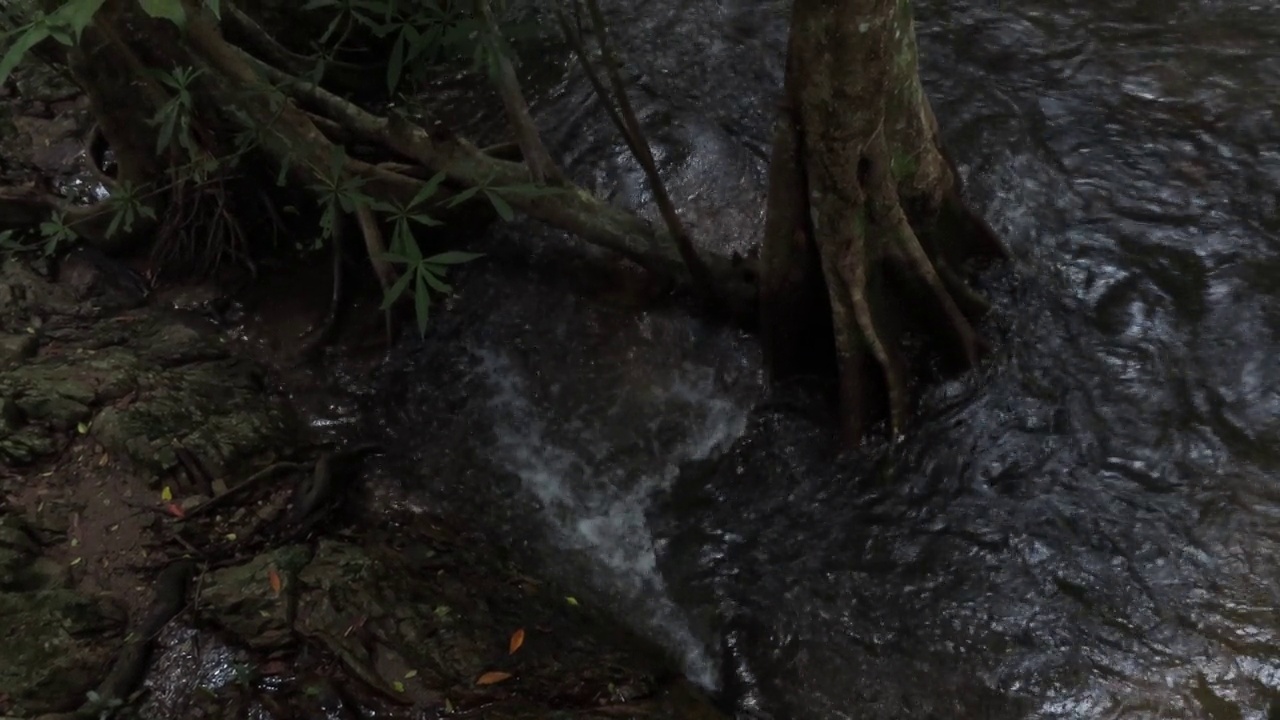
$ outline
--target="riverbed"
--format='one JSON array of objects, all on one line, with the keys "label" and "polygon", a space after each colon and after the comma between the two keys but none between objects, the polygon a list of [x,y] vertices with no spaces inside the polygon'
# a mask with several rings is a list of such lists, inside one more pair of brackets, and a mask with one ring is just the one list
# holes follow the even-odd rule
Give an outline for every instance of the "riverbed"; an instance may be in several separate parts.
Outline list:
[{"label": "riverbed", "polygon": [[[501,226],[479,242],[491,255],[429,332],[440,343],[403,342],[361,395],[363,430],[396,448],[379,472],[408,479],[398,488],[405,503],[482,512],[511,545],[666,647],[693,679],[717,691],[744,718],[1264,718],[1280,693],[1280,194],[1280,7],[1246,0],[917,1],[924,82],[973,202],[1011,246],[1015,265],[985,285],[998,307],[987,331],[999,348],[986,368],[928,391],[909,438],[833,460],[825,426],[799,411],[752,409],[766,396],[754,339],[636,299],[624,280],[571,289],[556,280],[558,234],[527,224]],[[655,0],[607,7],[641,116],[675,198],[701,243],[724,252],[748,250],[760,238],[770,128],[781,79],[787,8],[774,2]],[[532,106],[553,150],[579,180],[626,205],[652,211],[641,174],[568,56],[540,61],[564,70],[533,92]]]}]

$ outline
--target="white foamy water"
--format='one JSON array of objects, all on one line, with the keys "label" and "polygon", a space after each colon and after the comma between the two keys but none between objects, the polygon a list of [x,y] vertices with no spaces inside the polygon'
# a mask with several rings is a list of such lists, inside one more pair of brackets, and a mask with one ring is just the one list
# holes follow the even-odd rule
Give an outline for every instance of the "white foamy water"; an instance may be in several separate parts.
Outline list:
[{"label": "white foamy water", "polygon": [[591,557],[596,588],[611,593],[631,612],[634,629],[653,638],[683,660],[685,674],[704,687],[715,687],[718,666],[692,632],[681,610],[670,600],[658,568],[653,538],[645,515],[652,500],[675,480],[681,463],[705,458],[726,448],[745,428],[747,411],[717,389],[713,370],[688,366],[644,369],[649,383],[616,383],[617,367],[602,367],[600,377],[575,377],[558,386],[539,379],[536,392],[528,376],[503,349],[477,349],[478,371],[495,392],[488,405],[496,438],[493,459],[522,480],[523,488],[537,498],[555,540],[564,549]]}]

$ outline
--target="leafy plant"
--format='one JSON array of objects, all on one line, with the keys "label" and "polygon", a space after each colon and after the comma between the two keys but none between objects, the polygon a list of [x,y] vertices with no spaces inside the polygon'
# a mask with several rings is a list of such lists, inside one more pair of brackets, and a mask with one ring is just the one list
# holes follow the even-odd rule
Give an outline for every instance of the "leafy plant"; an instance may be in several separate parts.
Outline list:
[{"label": "leafy plant", "polygon": [[428,323],[431,303],[429,289],[444,294],[450,294],[453,288],[443,281],[450,267],[480,258],[481,254],[456,251],[450,251],[427,257],[423,256],[416,242],[406,244],[403,254],[388,252],[383,255],[384,260],[403,267],[402,274],[393,286],[387,290],[381,309],[386,310],[411,287],[419,333],[424,335]]},{"label": "leafy plant", "polygon": [[[504,0],[495,0],[476,13],[470,4],[439,0],[308,0],[302,10],[330,12],[334,17],[315,48],[310,80],[318,81],[355,31],[390,43],[385,82],[392,93],[407,82],[416,82],[439,61],[470,60],[473,69],[496,74],[501,57],[512,55],[509,40],[537,28],[497,22],[506,9]],[[441,225],[433,209],[453,207],[482,195],[504,221],[515,218],[509,198],[559,191],[529,184],[499,187],[484,183],[440,199],[444,173],[431,177],[408,202],[377,201],[366,192],[366,178],[351,171],[344,151],[338,146],[325,169],[307,168],[318,180],[308,187],[318,204],[320,233],[313,247],[334,241],[341,216],[372,210],[391,226],[388,249],[381,259],[397,267],[399,274],[382,301],[384,311],[407,293],[412,296],[419,333],[426,332],[433,296],[453,292],[446,278],[451,267],[478,259],[481,254],[453,251],[423,256],[414,231]],[[150,199],[163,198],[171,216],[173,207],[207,192],[219,193],[217,186],[240,157],[262,146],[268,123],[251,121],[240,108],[226,108],[244,129],[232,138],[229,154],[217,155],[202,146],[197,124],[198,81],[206,71],[188,66],[149,71],[168,97],[148,121],[156,129],[155,154],[166,157],[168,172],[162,187],[140,187],[124,180],[115,185],[107,202],[112,213],[106,236],[132,232],[140,219],[157,220]],[[6,49],[0,59],[0,83],[36,45],[50,38],[70,47],[78,42],[106,0],[65,0],[54,10],[20,18],[7,10],[0,19],[0,45]],[[78,237],[61,212],[40,225],[38,242],[24,244],[15,233],[0,233],[0,252],[37,252],[48,258]],[[184,27],[188,20],[186,6],[173,0],[137,0],[137,7],[148,16]],[[276,114],[286,109],[285,92],[267,85],[266,105]],[[186,229],[193,214],[166,217],[170,228]],[[222,0],[203,0],[203,6],[220,20]],[[284,186],[292,157],[280,162],[278,183]],[[223,213],[220,195],[214,214]]]},{"label": "leafy plant", "polygon": [[185,67],[179,67],[170,72],[157,72],[156,75],[159,80],[173,90],[173,95],[157,112],[151,123],[158,127],[156,153],[161,154],[175,142],[194,158],[199,154],[191,133],[190,124],[194,102],[191,90],[191,83],[202,74],[201,70]]}]

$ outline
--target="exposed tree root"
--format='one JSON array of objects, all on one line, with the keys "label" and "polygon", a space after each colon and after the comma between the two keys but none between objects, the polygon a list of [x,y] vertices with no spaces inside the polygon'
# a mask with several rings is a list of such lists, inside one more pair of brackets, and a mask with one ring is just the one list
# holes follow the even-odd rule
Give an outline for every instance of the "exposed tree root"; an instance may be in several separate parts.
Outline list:
[{"label": "exposed tree root", "polygon": [[330,244],[331,270],[331,287],[330,300],[324,317],[303,336],[303,343],[296,354],[301,362],[309,362],[327,344],[337,331],[338,319],[344,295],[343,255],[345,251],[344,234],[341,222],[336,222]]},{"label": "exposed tree root", "polygon": [[[331,143],[303,111],[289,103],[272,115],[264,108],[252,108],[242,98],[284,91],[300,105],[338,125],[361,141],[383,147],[426,168],[430,174],[443,172],[453,187],[529,185],[534,179],[525,163],[493,157],[439,125],[428,128],[402,117],[379,117],[328,91],[249,56],[223,40],[207,17],[190,21],[186,40],[212,71],[224,102],[246,111],[256,123],[267,125],[265,148],[274,161],[285,163],[302,183],[313,180],[303,168],[321,168]],[[631,213],[615,207],[572,185],[552,194],[511,194],[509,204],[534,218],[566,230],[584,240],[619,253],[656,274],[695,288],[709,281],[694,276],[679,243],[666,233]],[[707,257],[700,263],[717,289],[725,309],[745,322],[755,317],[755,274],[742,263],[725,258]],[[413,186],[379,189],[407,201],[421,186],[421,181],[396,173],[396,184]]]},{"label": "exposed tree root", "polygon": [[[848,445],[858,444],[881,409],[886,409],[892,434],[902,434],[910,421],[913,383],[921,363],[909,338],[923,339],[930,350],[950,359],[957,368],[973,368],[988,349],[972,324],[990,305],[964,281],[960,270],[971,258],[1004,256],[1003,248],[986,223],[962,205],[952,164],[941,152],[936,124],[916,75],[914,37],[908,5],[884,0],[850,0],[835,5],[816,0],[796,0],[787,68],[785,108],[776,133],[766,234],[761,263],[762,329],[770,375],[776,382],[800,375],[815,363],[796,357],[796,349],[834,344],[843,440]],[[808,289],[819,272],[827,293],[827,307],[817,309]],[[794,319],[799,312],[818,313],[830,322],[798,325]]]}]

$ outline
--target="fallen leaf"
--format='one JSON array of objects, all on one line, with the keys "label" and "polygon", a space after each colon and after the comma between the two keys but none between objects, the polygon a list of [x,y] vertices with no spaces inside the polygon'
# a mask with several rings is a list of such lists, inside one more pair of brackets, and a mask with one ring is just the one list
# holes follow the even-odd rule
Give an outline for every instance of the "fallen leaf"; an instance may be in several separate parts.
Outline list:
[{"label": "fallen leaf", "polygon": [[173,494],[170,487],[166,485],[163,487],[161,495],[162,501],[168,502],[173,500]]},{"label": "fallen leaf", "polygon": [[177,518],[181,518],[185,517],[185,512],[178,504],[170,502],[166,507],[166,510],[173,516]]},{"label": "fallen leaf", "polygon": [[417,676],[418,672],[417,670],[410,670],[404,674],[405,679],[410,679]]},{"label": "fallen leaf", "polygon": [[509,654],[513,654],[519,650],[524,643],[525,633],[523,629],[517,629],[511,636],[509,646]]},{"label": "fallen leaf", "polygon": [[577,599],[571,596],[567,596],[565,599],[569,605],[576,607],[580,605]]},{"label": "fallen leaf", "polygon": [[108,463],[109,459],[109,455],[105,453],[101,455],[98,463],[99,467],[104,466]]},{"label": "fallen leaf", "polygon": [[77,425],[77,430],[79,434],[83,435],[88,433],[89,429],[89,425],[83,422],[79,422]]},{"label": "fallen leaf", "polygon": [[273,591],[277,596],[280,594],[282,587],[282,581],[277,571],[274,567],[268,568],[268,577],[270,585]]},{"label": "fallen leaf", "polygon": [[476,686],[485,686],[500,683],[512,677],[510,673],[498,671],[487,672],[480,676],[476,682]]},{"label": "fallen leaf", "polygon": [[403,683],[399,681],[394,681],[393,686],[396,691],[397,692],[401,693],[405,692],[405,687]]}]

